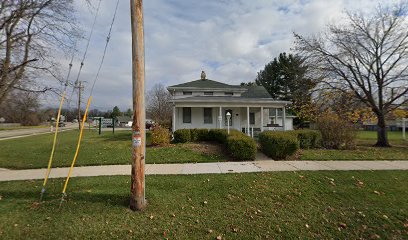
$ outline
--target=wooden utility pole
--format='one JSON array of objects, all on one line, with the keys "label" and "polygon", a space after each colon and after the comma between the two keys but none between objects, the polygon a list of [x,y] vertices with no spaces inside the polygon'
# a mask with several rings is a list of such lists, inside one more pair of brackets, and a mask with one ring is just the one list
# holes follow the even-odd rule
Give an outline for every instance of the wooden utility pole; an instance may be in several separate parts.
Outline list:
[{"label": "wooden utility pole", "polygon": [[78,90],[78,117],[79,131],[81,128],[81,97],[82,85],[82,81],[79,81]]},{"label": "wooden utility pole", "polygon": [[132,44],[132,82],[133,102],[134,116],[133,114],[132,137],[132,158],[131,181],[131,189],[130,208],[133,210],[141,210],[146,206],[145,197],[145,117],[144,94],[144,79],[145,73],[144,50],[143,10],[142,0],[130,0],[131,20]]}]

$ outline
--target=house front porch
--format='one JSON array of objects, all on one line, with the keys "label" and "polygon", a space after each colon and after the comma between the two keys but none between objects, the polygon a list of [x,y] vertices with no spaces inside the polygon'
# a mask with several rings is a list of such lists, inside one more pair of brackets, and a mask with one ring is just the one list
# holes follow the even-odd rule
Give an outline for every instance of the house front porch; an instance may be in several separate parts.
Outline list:
[{"label": "house front porch", "polygon": [[293,130],[293,120],[294,116],[288,116],[286,113],[286,105],[268,104],[254,106],[253,104],[245,106],[235,104],[213,105],[208,103],[204,104],[173,104],[173,131],[180,129],[192,129],[196,128],[219,129],[235,129],[243,132],[250,136],[256,136],[260,132],[268,130],[277,131]]}]

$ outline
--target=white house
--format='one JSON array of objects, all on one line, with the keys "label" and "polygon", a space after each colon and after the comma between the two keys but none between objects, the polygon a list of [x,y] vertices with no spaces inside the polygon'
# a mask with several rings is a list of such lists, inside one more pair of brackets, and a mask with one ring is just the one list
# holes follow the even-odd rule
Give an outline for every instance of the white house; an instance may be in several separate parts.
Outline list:
[{"label": "white house", "polygon": [[225,129],[229,127],[246,133],[253,136],[254,132],[257,133],[267,130],[275,130],[280,131],[293,130],[293,118],[296,116],[287,116],[285,107],[292,102],[286,101],[274,100],[263,86],[247,86],[231,85],[207,79],[204,72],[203,72],[200,80],[193,81],[167,87],[172,96],[173,110],[173,131],[180,129],[205,128],[210,129],[216,128]]}]

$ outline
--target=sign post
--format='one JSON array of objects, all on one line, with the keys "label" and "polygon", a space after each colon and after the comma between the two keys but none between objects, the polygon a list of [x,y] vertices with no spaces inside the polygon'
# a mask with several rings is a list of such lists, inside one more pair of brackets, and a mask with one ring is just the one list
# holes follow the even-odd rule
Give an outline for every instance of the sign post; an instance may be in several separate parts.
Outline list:
[{"label": "sign post", "polygon": [[131,181],[131,187],[130,208],[133,210],[143,210],[146,204],[145,201],[145,122],[144,87],[145,70],[144,53],[144,41],[143,18],[143,9],[142,0],[130,0],[131,20],[132,44],[132,81],[133,103],[133,110],[134,110],[132,130],[132,158]]}]

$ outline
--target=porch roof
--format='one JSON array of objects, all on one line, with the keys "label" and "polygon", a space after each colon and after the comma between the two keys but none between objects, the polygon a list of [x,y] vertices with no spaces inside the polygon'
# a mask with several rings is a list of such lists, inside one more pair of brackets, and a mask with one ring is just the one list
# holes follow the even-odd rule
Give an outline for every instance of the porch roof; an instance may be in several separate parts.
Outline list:
[{"label": "porch roof", "polygon": [[286,101],[276,100],[272,98],[255,98],[240,96],[242,97],[232,96],[191,96],[193,97],[189,97],[177,99],[170,100],[173,102],[178,103],[241,103],[244,105],[250,103],[259,103],[287,105],[292,103],[290,101]]}]

